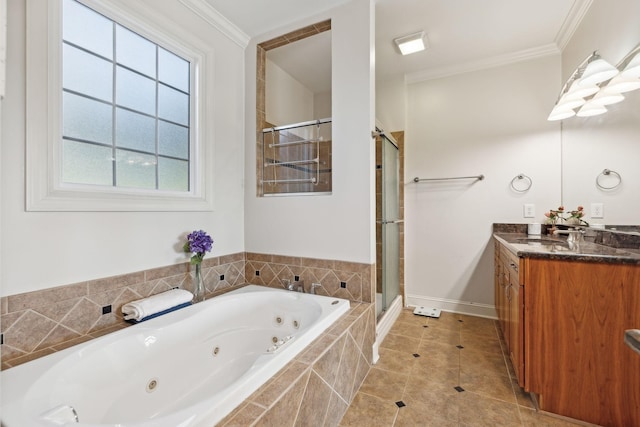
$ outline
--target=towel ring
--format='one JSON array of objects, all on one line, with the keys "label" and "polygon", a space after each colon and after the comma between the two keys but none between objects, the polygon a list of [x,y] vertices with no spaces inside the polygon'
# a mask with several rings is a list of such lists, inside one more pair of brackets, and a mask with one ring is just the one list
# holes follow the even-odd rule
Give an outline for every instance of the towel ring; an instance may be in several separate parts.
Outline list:
[{"label": "towel ring", "polygon": [[[526,175],[524,174],[518,174],[518,175],[514,177],[511,181],[510,185],[511,187],[515,192],[522,193],[526,192],[531,188],[532,184],[532,179]],[[515,183],[520,182],[524,179],[524,185],[520,188],[517,187]]]},{"label": "towel ring", "polygon": [[[609,190],[614,189],[620,185],[622,181],[621,175],[617,172],[609,169],[604,169],[596,178],[596,184],[598,188],[605,190]],[[611,176],[609,175],[614,175],[617,179],[618,182],[611,186],[606,186],[602,185],[600,181],[603,176]]]}]

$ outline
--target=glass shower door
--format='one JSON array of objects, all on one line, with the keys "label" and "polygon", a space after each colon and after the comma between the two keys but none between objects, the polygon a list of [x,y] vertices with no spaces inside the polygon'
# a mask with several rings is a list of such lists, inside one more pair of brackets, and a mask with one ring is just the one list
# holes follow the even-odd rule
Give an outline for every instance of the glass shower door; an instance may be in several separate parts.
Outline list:
[{"label": "glass shower door", "polygon": [[381,230],[382,244],[382,281],[381,304],[378,314],[378,318],[386,311],[400,292],[399,285],[400,264],[399,249],[400,224],[399,187],[399,154],[397,145],[383,133],[382,135],[382,206]]}]

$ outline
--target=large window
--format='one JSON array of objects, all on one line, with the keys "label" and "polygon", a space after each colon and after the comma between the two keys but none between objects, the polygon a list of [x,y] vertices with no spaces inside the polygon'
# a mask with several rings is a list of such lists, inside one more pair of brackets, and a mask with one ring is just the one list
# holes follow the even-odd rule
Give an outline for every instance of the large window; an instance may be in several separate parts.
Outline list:
[{"label": "large window", "polygon": [[189,115],[190,63],[184,59],[74,0],[63,0],[63,75],[62,182],[67,183],[182,191],[189,191]]},{"label": "large window", "polygon": [[[204,65],[211,52],[204,52],[176,35],[185,31],[179,28],[166,28],[166,23],[154,22],[152,15],[140,15],[140,9],[131,14],[125,9],[110,9],[110,3],[88,0],[49,0],[45,7],[38,1],[27,1],[27,107],[29,120],[36,125],[27,126],[27,210],[212,210],[212,173],[207,166],[212,164],[212,150],[204,145],[205,125],[199,118],[205,115],[205,84],[202,80],[210,76]],[[47,31],[29,31],[45,26]],[[38,125],[48,123],[44,131]]]}]

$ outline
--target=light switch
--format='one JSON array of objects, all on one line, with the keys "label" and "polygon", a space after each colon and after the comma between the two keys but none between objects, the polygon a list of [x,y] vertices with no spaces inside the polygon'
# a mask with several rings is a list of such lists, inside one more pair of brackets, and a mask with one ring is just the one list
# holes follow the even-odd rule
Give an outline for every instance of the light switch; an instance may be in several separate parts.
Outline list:
[{"label": "light switch", "polygon": [[523,207],[523,217],[526,218],[535,218],[535,205],[533,204],[524,204]]}]

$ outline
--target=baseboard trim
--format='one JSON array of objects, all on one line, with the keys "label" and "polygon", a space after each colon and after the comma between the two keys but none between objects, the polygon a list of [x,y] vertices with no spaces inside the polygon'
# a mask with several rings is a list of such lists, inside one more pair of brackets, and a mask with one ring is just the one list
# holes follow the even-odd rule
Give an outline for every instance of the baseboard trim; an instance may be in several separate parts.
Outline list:
[{"label": "baseboard trim", "polygon": [[493,319],[497,319],[495,306],[486,304],[477,303],[455,300],[446,299],[434,297],[429,297],[413,295],[406,295],[407,307],[421,307],[419,306],[438,308],[444,311],[483,317]]},{"label": "baseboard trim", "polygon": [[376,326],[376,340],[373,346],[373,363],[376,364],[379,357],[379,345],[384,339],[397,319],[402,309],[402,298],[399,294],[394,300],[386,312],[378,322]]}]

